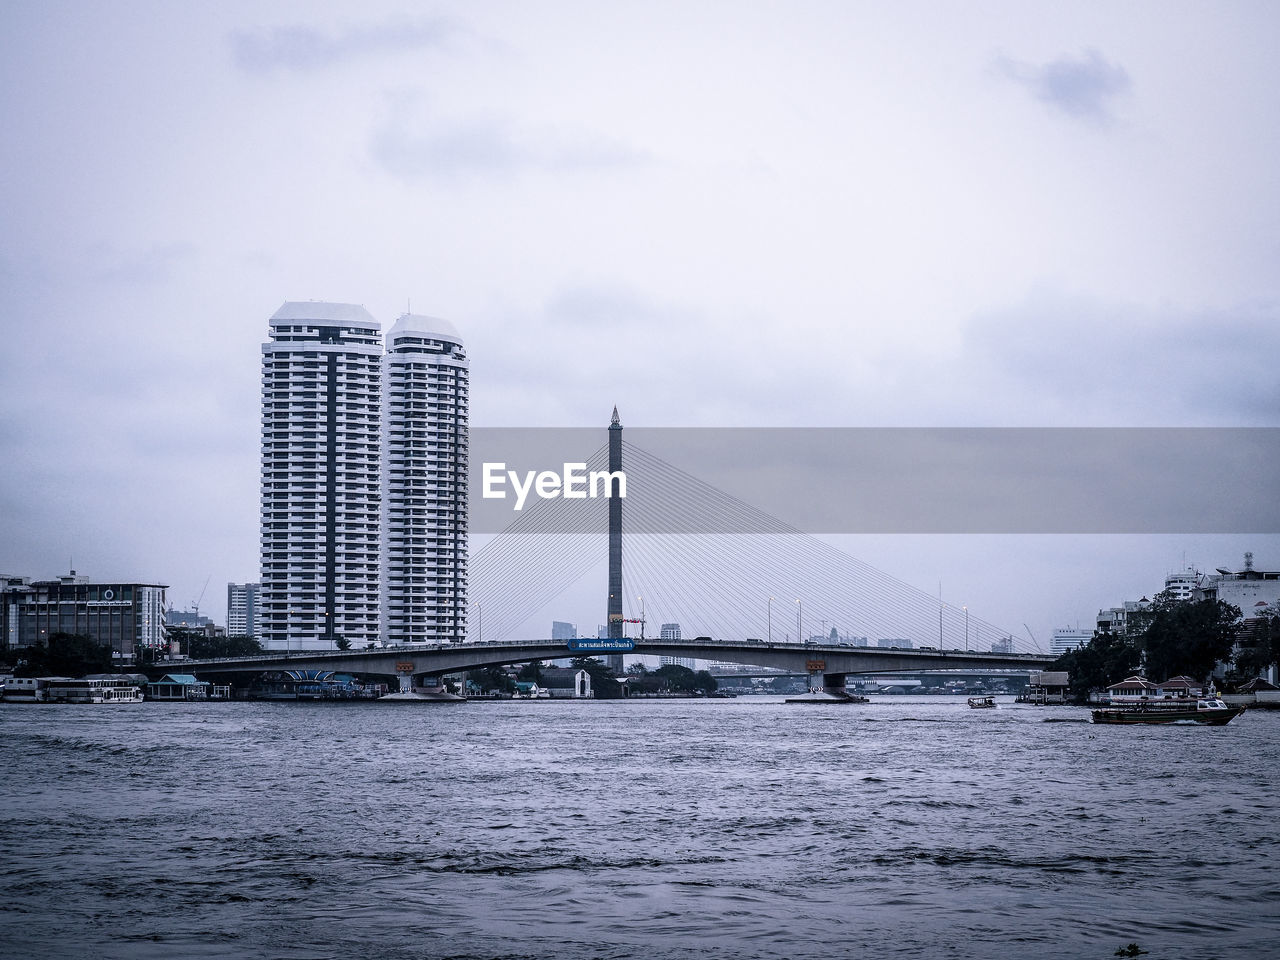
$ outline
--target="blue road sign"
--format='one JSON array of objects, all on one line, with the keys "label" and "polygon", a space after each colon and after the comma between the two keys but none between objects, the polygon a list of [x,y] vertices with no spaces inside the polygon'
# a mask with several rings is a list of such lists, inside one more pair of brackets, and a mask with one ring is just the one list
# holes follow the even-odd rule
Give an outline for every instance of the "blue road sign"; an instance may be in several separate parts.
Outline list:
[{"label": "blue road sign", "polygon": [[575,638],[567,641],[568,648],[571,652],[580,653],[620,653],[634,650],[635,645],[632,640],[625,638]]}]

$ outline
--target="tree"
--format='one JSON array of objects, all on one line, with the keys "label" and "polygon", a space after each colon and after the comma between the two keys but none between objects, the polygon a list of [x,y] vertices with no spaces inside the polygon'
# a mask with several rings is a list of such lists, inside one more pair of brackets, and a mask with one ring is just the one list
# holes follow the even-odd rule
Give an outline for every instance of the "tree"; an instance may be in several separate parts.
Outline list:
[{"label": "tree", "polygon": [[515,683],[505,671],[497,667],[486,667],[469,671],[468,676],[469,681],[481,691],[486,693],[492,691],[511,693],[517,689]]},{"label": "tree", "polygon": [[51,635],[48,642],[40,641],[23,651],[24,664],[15,669],[15,675],[26,677],[48,676],[52,675],[78,677],[93,673],[106,673],[115,671],[110,644],[99,643],[88,636],[59,632]]},{"label": "tree", "polygon": [[263,652],[263,647],[255,638],[247,636],[211,637],[198,633],[189,638],[186,651],[190,657],[197,659],[208,659],[252,656]]},{"label": "tree", "polygon": [[1052,666],[1052,670],[1068,671],[1071,694],[1077,702],[1087,701],[1090,691],[1102,689],[1137,672],[1141,657],[1141,649],[1125,635],[1096,632],[1088,644],[1076,650],[1065,653]]},{"label": "tree", "polygon": [[337,636],[335,639],[335,644],[338,650],[345,651],[351,648],[351,641],[344,636]]},{"label": "tree", "polygon": [[1240,609],[1217,598],[1194,601],[1176,600],[1166,592],[1156,596],[1151,606],[1135,613],[1130,619],[1127,632],[1142,649],[1144,669],[1151,678],[1157,681],[1185,674],[1199,681],[1207,678],[1217,664],[1230,658],[1237,637]]},{"label": "tree", "polygon": [[517,679],[524,682],[528,682],[541,683],[542,679],[541,671],[545,665],[540,661],[531,661],[522,666],[517,675]]},{"label": "tree", "polygon": [[1141,671],[1157,682],[1182,674],[1203,681],[1219,663],[1230,657],[1238,633],[1239,609],[1221,600],[1180,601],[1164,592],[1156,596],[1151,605],[1130,614],[1125,634],[1096,633],[1086,646],[1065,654],[1054,663],[1053,669],[1067,671],[1070,676],[1070,690],[1077,701],[1084,701],[1091,690],[1099,690]]}]

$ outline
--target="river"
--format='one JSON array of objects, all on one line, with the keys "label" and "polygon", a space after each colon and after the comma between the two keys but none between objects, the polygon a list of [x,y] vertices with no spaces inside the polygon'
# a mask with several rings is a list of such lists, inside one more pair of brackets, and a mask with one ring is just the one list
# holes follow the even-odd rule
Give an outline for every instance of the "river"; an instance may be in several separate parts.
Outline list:
[{"label": "river", "polygon": [[494,958],[841,957],[1109,957],[1134,942],[1153,959],[1280,956],[1280,792],[1280,712],[1249,711],[1225,727],[1094,727],[1084,710],[1001,704],[997,711],[970,711],[961,698],[881,697],[866,705],[820,708],[748,697],[732,700],[495,702],[441,705],[234,703],[0,707],[0,912],[6,920],[0,955],[30,957]]}]

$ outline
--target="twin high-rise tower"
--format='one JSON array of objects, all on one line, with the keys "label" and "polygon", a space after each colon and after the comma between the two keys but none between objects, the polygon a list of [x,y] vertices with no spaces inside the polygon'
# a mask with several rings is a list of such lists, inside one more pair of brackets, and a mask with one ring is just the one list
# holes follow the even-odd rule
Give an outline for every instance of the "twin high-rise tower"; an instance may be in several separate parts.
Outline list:
[{"label": "twin high-rise tower", "polygon": [[269,649],[359,647],[381,640],[393,643],[446,642],[464,639],[466,618],[468,365],[461,337],[446,321],[406,314],[393,325],[384,352],[379,324],[360,306],[320,302],[287,302],[270,318],[269,342],[263,344],[260,639]]}]

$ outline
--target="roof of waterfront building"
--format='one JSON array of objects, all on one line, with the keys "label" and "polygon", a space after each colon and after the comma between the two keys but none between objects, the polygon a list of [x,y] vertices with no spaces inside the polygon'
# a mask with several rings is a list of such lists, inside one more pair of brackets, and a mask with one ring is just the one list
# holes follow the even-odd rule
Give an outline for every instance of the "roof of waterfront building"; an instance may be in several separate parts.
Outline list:
[{"label": "roof of waterfront building", "polygon": [[1145,678],[1138,676],[1131,676],[1105,688],[1110,691],[1117,691],[1129,689],[1154,690],[1157,686]]}]

